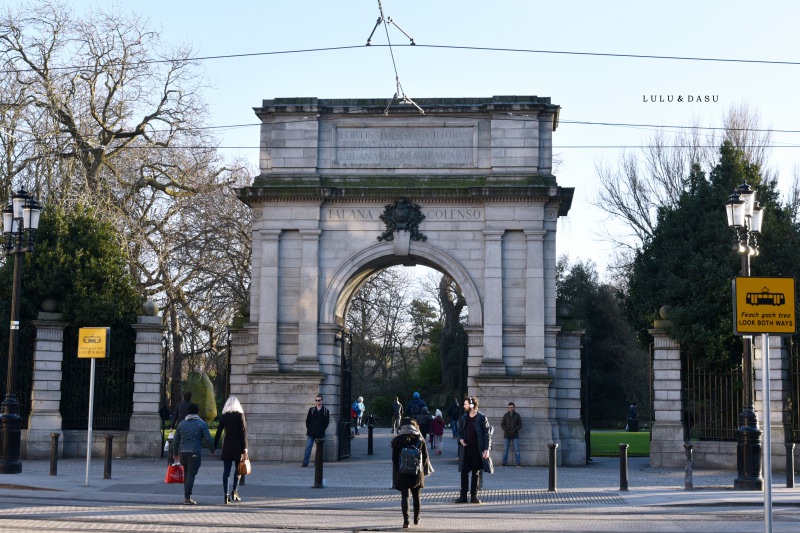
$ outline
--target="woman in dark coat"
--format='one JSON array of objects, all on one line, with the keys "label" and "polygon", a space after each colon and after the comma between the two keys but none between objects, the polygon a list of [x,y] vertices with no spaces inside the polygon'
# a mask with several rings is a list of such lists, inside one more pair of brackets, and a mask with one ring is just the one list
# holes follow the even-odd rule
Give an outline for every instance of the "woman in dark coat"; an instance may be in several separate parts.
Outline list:
[{"label": "woman in dark coat", "polygon": [[[238,491],[239,480],[238,469],[241,455],[247,452],[247,434],[245,417],[239,400],[234,396],[230,396],[223,408],[215,438],[214,447],[218,448],[220,436],[225,432],[222,448],[221,458],[224,462],[223,479],[223,485],[225,496],[225,505],[232,501],[241,501]],[[231,491],[229,493],[229,478],[232,466],[234,474]]]},{"label": "woman in dark coat", "polygon": [[[400,434],[391,441],[392,455],[394,488],[401,491],[401,507],[404,519],[403,528],[409,528],[409,493],[413,499],[413,507],[414,525],[420,524],[420,491],[424,486],[424,478],[434,472],[430,462],[426,443],[420,432],[417,420],[405,416],[401,421]],[[421,453],[421,468],[420,473],[416,475],[399,473],[401,449],[411,446],[418,447]]]}]

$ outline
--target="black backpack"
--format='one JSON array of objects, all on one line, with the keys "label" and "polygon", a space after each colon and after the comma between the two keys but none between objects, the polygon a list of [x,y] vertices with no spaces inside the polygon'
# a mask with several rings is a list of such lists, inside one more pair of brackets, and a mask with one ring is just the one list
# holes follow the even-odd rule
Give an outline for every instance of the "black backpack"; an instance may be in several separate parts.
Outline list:
[{"label": "black backpack", "polygon": [[410,445],[401,449],[399,460],[399,467],[398,469],[400,474],[415,475],[420,475],[422,465],[421,450],[421,442],[420,440],[416,446]]}]

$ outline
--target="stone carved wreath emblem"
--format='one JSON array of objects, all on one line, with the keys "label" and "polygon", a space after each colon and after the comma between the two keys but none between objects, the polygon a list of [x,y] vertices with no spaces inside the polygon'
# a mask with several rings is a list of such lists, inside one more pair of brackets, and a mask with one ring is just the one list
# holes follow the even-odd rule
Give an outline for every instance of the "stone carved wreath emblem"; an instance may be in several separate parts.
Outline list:
[{"label": "stone carved wreath emblem", "polygon": [[393,203],[386,205],[383,214],[380,215],[380,219],[385,223],[386,229],[381,235],[376,238],[380,241],[394,241],[394,231],[408,231],[410,234],[410,239],[416,241],[426,241],[427,237],[422,234],[419,230],[419,224],[425,219],[425,215],[423,215],[418,204],[412,202],[405,198],[400,198]]}]

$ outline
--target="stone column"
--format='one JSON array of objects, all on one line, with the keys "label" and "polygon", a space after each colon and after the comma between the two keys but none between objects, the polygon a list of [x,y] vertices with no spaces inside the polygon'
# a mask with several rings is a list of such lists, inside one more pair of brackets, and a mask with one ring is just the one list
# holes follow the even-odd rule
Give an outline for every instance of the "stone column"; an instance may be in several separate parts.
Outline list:
[{"label": "stone column", "polygon": [[502,266],[502,238],[505,230],[484,230],[485,245],[484,284],[484,325],[483,332],[484,352],[480,371],[480,375],[505,375],[505,366],[503,360],[503,305]]},{"label": "stone column", "polygon": [[523,365],[523,375],[536,375],[547,374],[547,367],[545,363],[545,317],[544,258],[543,239],[546,232],[542,230],[525,230],[526,242],[526,277],[525,281],[526,291],[526,338],[525,357]]},{"label": "stone column", "polygon": [[253,371],[258,372],[277,372],[279,368],[277,353],[277,341],[278,333],[277,328],[278,314],[279,246],[281,230],[261,230],[259,234],[261,239],[260,261],[259,270],[259,282],[256,294],[251,292],[251,297],[256,304],[258,311],[255,317],[258,324],[258,346],[257,357]]},{"label": "stone column", "polygon": [[648,330],[654,339],[653,365],[653,404],[654,420],[652,424],[650,462],[650,467],[678,467],[685,466],[684,442],[685,438],[682,420],[682,406],[681,393],[682,389],[680,345],[669,337],[666,330],[672,324],[667,320],[655,320],[653,329]]},{"label": "stone column", "polygon": [[[38,318],[33,324],[36,330],[31,398],[31,409],[29,414],[27,435],[24,448],[24,457],[29,459],[50,457],[51,433],[62,433],[62,419],[60,411],[63,353],[63,333],[68,324],[60,321],[63,314],[40,312]],[[62,435],[58,442],[58,455],[62,457],[64,439]]]},{"label": "stone column", "polygon": [[585,330],[562,331],[558,336],[558,352],[555,385],[556,403],[555,416],[557,420],[562,464],[569,465],[586,465],[585,429],[581,419],[581,340]]},{"label": "stone column", "polygon": [[159,413],[159,406],[161,398],[162,354],[163,329],[161,316],[155,316],[155,306],[152,306],[152,315],[138,317],[138,323],[131,325],[136,332],[136,343],[133,406],[126,446],[126,456],[131,457],[159,457],[161,452],[161,419]]},{"label": "stone column", "polygon": [[298,303],[299,315],[298,356],[294,366],[294,371],[307,372],[319,372],[320,368],[318,357],[319,278],[319,242],[321,230],[314,229],[312,230],[299,230],[302,237],[302,247],[300,297]]},{"label": "stone column", "polygon": [[[786,431],[787,427],[784,423],[784,406],[788,405],[791,395],[789,374],[791,370],[791,363],[790,356],[781,336],[769,335],[770,409],[770,428],[772,463],[773,470],[780,471],[785,471],[786,464],[785,460],[786,454],[785,442],[790,442],[789,436]],[[763,355],[761,335],[753,335],[755,378],[755,408],[762,431],[766,431],[763,400],[763,382],[762,361]]]}]

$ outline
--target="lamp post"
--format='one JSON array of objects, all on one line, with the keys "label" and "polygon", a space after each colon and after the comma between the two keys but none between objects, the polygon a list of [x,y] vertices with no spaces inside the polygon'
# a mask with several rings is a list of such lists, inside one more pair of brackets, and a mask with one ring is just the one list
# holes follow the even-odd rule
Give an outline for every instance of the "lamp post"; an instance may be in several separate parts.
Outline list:
[{"label": "lamp post", "polygon": [[19,403],[15,394],[14,381],[15,364],[17,353],[20,314],[19,305],[21,290],[20,257],[33,250],[33,238],[38,226],[41,207],[34,197],[28,194],[23,188],[12,194],[11,201],[3,211],[3,221],[5,241],[5,252],[7,256],[14,255],[14,263],[10,323],[7,376],[5,397],[0,407],[0,474],[10,474],[21,473],[22,466],[19,460],[21,420],[19,414]]},{"label": "lamp post", "polygon": [[[733,483],[736,490],[763,490],[761,435],[754,406],[753,347],[751,336],[742,335],[743,346],[742,361],[743,383],[743,405],[739,417],[739,427],[737,431],[737,468],[738,476]],[[741,255],[741,277],[750,277],[750,258],[758,255],[757,235],[761,232],[763,210],[756,201],[754,191],[745,182],[730,197],[729,201],[725,203],[728,223],[733,232],[732,249]]]}]

